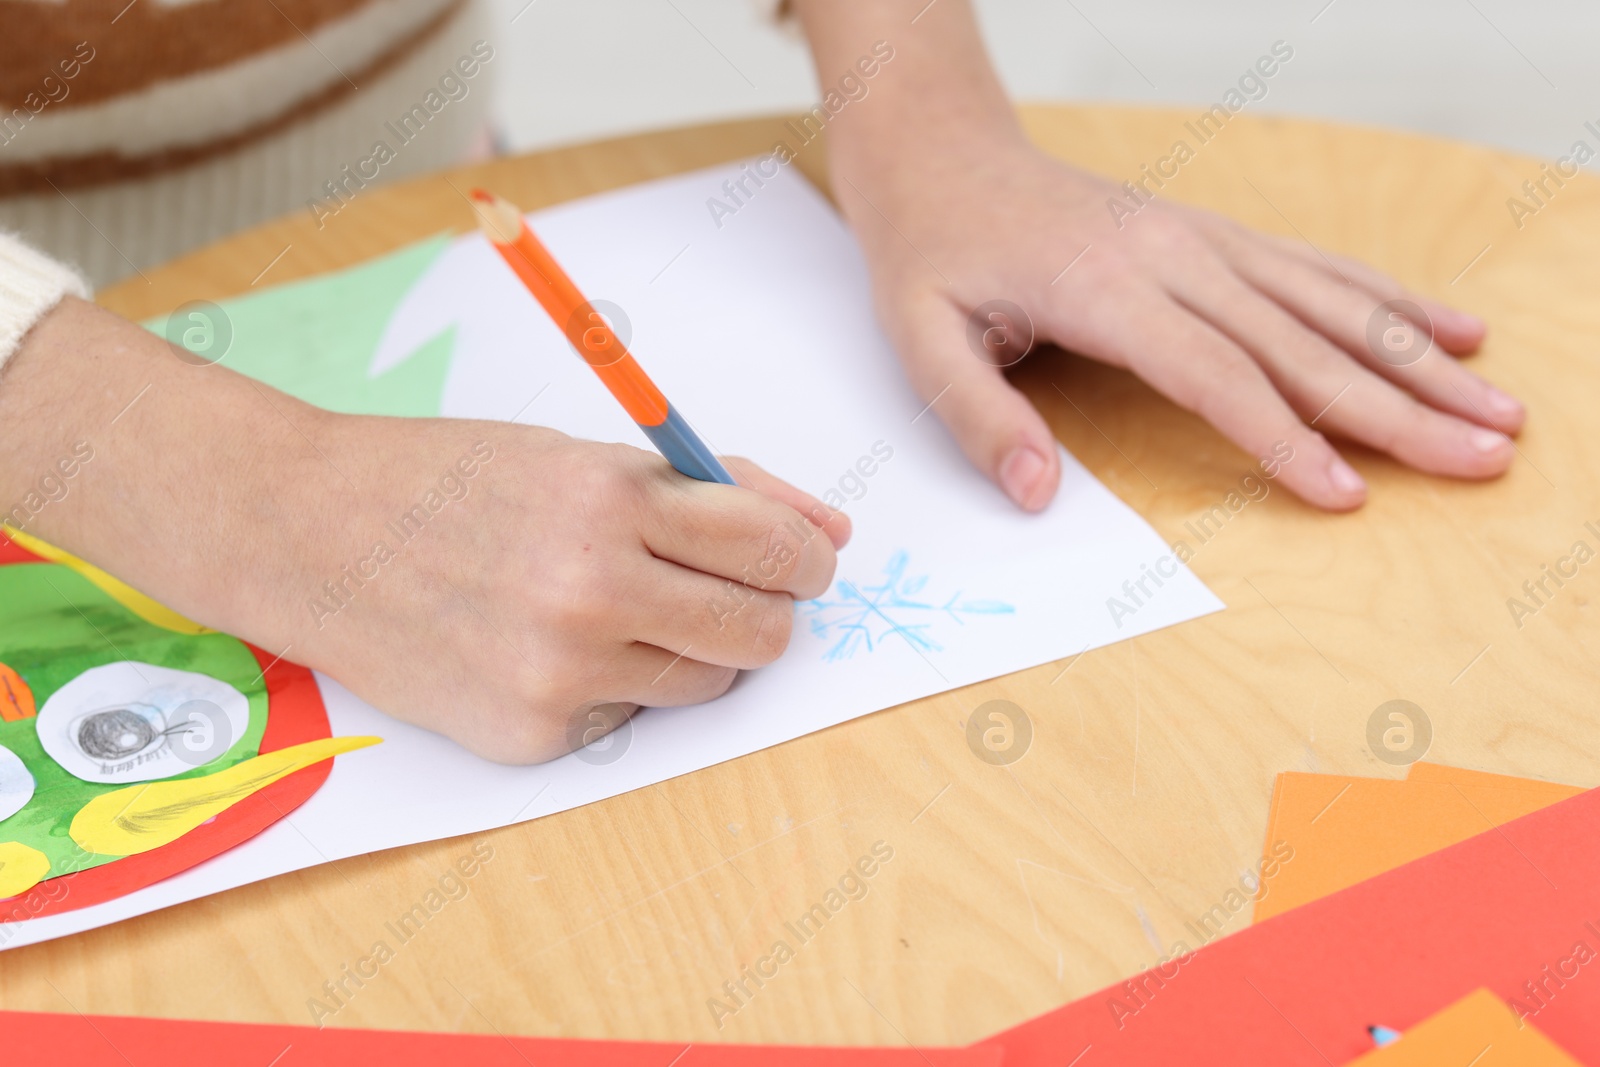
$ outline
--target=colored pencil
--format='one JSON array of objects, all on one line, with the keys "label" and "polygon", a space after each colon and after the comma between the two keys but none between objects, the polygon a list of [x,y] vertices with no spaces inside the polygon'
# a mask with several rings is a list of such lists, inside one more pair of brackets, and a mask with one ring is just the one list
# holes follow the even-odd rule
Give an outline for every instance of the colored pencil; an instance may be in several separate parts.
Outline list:
[{"label": "colored pencil", "polygon": [[541,306],[662,455],[682,474],[703,481],[735,484],[733,478],[643,370],[601,314],[588,301],[527,224],[520,211],[504,199],[477,188],[470,193],[481,230]]}]

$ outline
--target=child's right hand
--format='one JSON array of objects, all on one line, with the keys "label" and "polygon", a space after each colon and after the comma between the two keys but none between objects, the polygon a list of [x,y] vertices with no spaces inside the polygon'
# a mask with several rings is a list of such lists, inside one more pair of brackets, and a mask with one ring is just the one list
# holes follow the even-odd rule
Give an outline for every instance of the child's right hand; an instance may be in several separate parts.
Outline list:
[{"label": "child's right hand", "polygon": [[[827,591],[849,521],[744,459],[727,462],[747,488],[697,482],[677,473],[659,456],[634,447],[577,440],[555,431],[493,422],[323,417],[328,427],[314,436],[361,490],[332,484],[326,547],[297,568],[295,656],[324,670],[380,709],[452,737],[478,754],[504,762],[540,762],[591,741],[639,707],[702,703],[727,691],[738,672],[771,664],[789,644],[795,602]],[[344,582],[346,607],[313,591],[359,566],[372,579]],[[376,541],[395,551],[387,564],[372,557]],[[439,511],[426,518],[428,490]]]},{"label": "child's right hand", "polygon": [[95,306],[69,298],[37,323],[0,378],[0,511],[23,498],[81,441],[94,453],[24,525],[25,531],[74,553],[194,620],[326,673],[381,710],[450,736],[480,755],[506,762],[541,762],[594,739],[599,723],[617,724],[638,706],[704,702],[726,690],[739,670],[768,664],[785,649],[795,601],[825,592],[849,529],[848,519],[744,460],[728,462],[743,488],[695,482],[675,473],[661,457],[632,447],[581,441],[548,429],[468,420],[357,417],[324,412],[218,366],[194,366],[176,357],[163,340]]}]

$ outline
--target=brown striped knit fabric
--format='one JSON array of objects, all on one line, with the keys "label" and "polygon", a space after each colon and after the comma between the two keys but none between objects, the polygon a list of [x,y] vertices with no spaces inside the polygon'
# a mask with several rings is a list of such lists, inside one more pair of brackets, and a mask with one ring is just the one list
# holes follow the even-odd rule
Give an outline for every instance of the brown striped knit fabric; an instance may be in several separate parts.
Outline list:
[{"label": "brown striped knit fabric", "polygon": [[479,0],[0,0],[0,228],[15,230],[48,253],[79,265],[97,284],[145,268],[208,240],[297,207],[312,212],[342,168],[370,156],[387,123],[423,104],[427,120],[423,133],[399,147],[376,181],[447,165],[484,143],[494,54]]},{"label": "brown striped knit fabric", "polygon": [[96,48],[97,58],[74,79],[74,106],[115,97],[165,80],[223,67],[308,35],[368,5],[369,0],[253,0],[241,3],[129,3],[125,0],[10,0],[0,4],[0,21],[6,30],[0,37],[0,106],[14,107],[57,70],[55,62],[86,40]]}]

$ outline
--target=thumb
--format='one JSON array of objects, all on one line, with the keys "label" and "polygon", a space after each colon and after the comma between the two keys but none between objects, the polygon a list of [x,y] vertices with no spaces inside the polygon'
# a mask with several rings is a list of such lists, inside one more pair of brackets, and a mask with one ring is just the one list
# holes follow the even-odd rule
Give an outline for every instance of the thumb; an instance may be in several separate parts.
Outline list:
[{"label": "thumb", "polygon": [[919,306],[905,309],[899,333],[901,359],[916,390],[949,429],[971,462],[1002,489],[1015,504],[1028,511],[1040,511],[1055,495],[1061,474],[1057,444],[1048,426],[1033,404],[1004,378],[1003,367],[1021,360],[1033,342],[1033,326],[1022,309],[1008,302],[988,302],[969,315],[943,296],[936,296]]}]

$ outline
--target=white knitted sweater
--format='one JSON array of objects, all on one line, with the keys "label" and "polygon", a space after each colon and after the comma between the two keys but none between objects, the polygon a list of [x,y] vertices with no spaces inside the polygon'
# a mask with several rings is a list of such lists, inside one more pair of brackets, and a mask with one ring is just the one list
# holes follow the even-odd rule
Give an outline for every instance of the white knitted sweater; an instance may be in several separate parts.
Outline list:
[{"label": "white knitted sweater", "polygon": [[10,235],[0,233],[0,369],[5,364],[35,322],[67,295],[87,298],[90,290],[82,277],[72,270],[29,247]]}]

